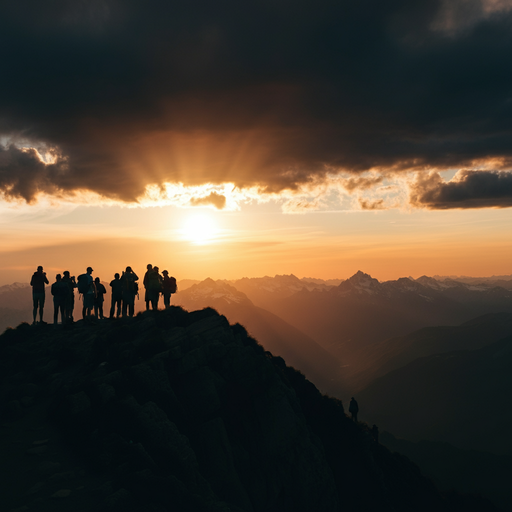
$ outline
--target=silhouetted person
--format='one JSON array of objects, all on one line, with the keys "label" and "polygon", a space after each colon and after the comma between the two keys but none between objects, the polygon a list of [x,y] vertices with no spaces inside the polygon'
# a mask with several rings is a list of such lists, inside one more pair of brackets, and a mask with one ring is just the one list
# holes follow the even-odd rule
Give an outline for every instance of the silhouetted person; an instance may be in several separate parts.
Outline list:
[{"label": "silhouetted person", "polygon": [[373,436],[373,437],[377,444],[379,443],[379,432],[378,427],[374,424],[372,427],[371,432]]},{"label": "silhouetted person", "polygon": [[135,297],[138,292],[138,284],[135,282],[138,281],[138,276],[135,274],[129,265],[121,277],[122,287],[122,316],[126,317],[128,312],[129,317],[133,317],[134,313],[134,305]]},{"label": "silhouetted person", "polygon": [[104,317],[103,311],[104,295],[106,292],[104,285],[100,282],[100,278],[96,277],[94,281],[96,291],[96,295],[94,301],[94,310],[96,318],[100,318],[103,319]]},{"label": "silhouetted person", "polygon": [[121,282],[119,273],[115,273],[115,279],[110,282],[110,287],[112,288],[111,303],[110,313],[109,318],[114,318],[114,313],[117,308],[116,315],[117,319],[121,315],[122,295],[122,287],[123,283]]},{"label": "silhouetted person", "polygon": [[173,277],[168,275],[168,271],[164,269],[163,273],[162,292],[164,303],[166,309],[170,308],[170,304],[171,294],[176,292],[177,288],[176,283],[176,279]]},{"label": "silhouetted person", "polygon": [[54,325],[58,324],[58,315],[60,311],[61,317],[61,321],[64,325],[66,322],[65,310],[69,295],[69,287],[64,281],[63,283],[61,274],[56,274],[56,282],[52,284],[51,288],[51,292],[53,296],[54,308]]},{"label": "silhouetted person", "polygon": [[64,271],[62,281],[65,282],[68,287],[69,291],[65,307],[65,313],[66,321],[73,322],[74,298],[75,300],[74,294],[74,290],[76,286],[75,276],[70,276],[70,271]]},{"label": "silhouetted person", "polygon": [[145,295],[146,310],[147,312],[150,308],[150,294],[148,291],[148,287],[147,283],[149,274],[153,272],[153,268],[151,263],[147,265],[147,270],[144,276],[143,281],[143,285],[145,289]]},{"label": "silhouetted person", "polygon": [[39,314],[40,324],[44,323],[43,321],[43,317],[45,298],[45,284],[49,284],[48,280],[42,266],[38,266],[37,270],[32,276],[30,283],[32,287],[33,291],[33,324],[37,323],[36,322],[36,318],[38,309],[39,309]]},{"label": "silhouetted person", "polygon": [[352,396],[349,406],[349,411],[351,414],[352,418],[355,422],[359,421],[357,419],[357,415],[359,410],[357,401]]},{"label": "silhouetted person", "polygon": [[94,302],[96,294],[94,282],[92,275],[93,270],[92,267],[87,267],[86,274],[81,274],[78,278],[77,286],[79,290],[83,297],[82,318],[91,317],[94,306]]},{"label": "silhouetted person", "polygon": [[158,305],[159,297],[162,290],[162,283],[163,279],[159,272],[159,268],[155,266],[151,271],[147,273],[147,283],[146,287],[147,293],[146,295],[149,299],[149,301],[153,310],[158,310]]}]

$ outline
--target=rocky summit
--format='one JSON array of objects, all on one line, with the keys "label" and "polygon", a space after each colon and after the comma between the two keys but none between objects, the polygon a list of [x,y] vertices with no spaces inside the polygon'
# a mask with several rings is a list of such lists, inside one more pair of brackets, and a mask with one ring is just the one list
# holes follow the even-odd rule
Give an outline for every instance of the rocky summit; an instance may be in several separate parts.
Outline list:
[{"label": "rocky summit", "polygon": [[193,512],[430,511],[495,510],[488,502],[473,496],[440,493],[408,459],[381,446],[373,439],[367,426],[348,419],[341,401],[324,396],[299,371],[287,366],[282,358],[273,356],[248,335],[243,326],[231,324],[213,309],[190,312],[175,307],[165,311],[143,313],[134,318],[57,326],[22,324],[0,336],[0,381],[2,510],[138,512],[188,511]]}]

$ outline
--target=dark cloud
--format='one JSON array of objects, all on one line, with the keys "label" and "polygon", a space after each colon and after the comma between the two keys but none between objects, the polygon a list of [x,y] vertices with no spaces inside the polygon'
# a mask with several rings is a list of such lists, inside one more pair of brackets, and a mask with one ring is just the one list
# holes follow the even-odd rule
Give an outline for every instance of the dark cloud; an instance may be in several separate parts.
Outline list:
[{"label": "dark cloud", "polygon": [[418,207],[425,207],[433,209],[473,208],[496,207],[512,207],[512,172],[500,172],[461,170],[451,181],[445,182],[438,173],[431,173],[427,176],[419,179],[411,185],[410,196],[411,204]]},{"label": "dark cloud", "polygon": [[373,200],[369,200],[361,198],[359,198],[358,201],[361,208],[361,209],[366,210],[382,210],[387,209],[383,199]]},{"label": "dark cloud", "polygon": [[225,208],[226,204],[226,197],[223,195],[215,192],[211,192],[208,196],[197,198],[192,198],[189,203],[193,206],[208,206],[212,205],[219,210]]},{"label": "dark cloud", "polygon": [[[66,162],[62,160],[57,163],[46,163],[41,155],[34,148],[22,150],[11,144],[7,149],[0,146],[0,192],[8,199],[23,199],[29,203],[33,201],[38,193],[43,192],[51,194],[59,193],[59,186],[60,176],[66,173]],[[59,156],[50,151],[48,157],[53,159]]]},{"label": "dark cloud", "polygon": [[145,186],[173,182],[189,185],[230,182],[239,187],[257,186],[268,192],[293,189],[339,170],[357,173],[371,169],[387,170],[470,167],[477,160],[492,158],[512,159],[512,67],[504,65],[512,52],[512,13],[504,2],[470,0],[374,0],[237,1],[143,2],[139,0],[51,1],[28,0],[4,5],[0,19],[0,44],[3,49],[0,88],[0,136],[56,148],[63,159],[43,168],[36,160],[21,187],[16,164],[2,166],[1,190],[11,195],[31,199],[36,191],[87,189],[118,200],[133,201],[144,192]]},{"label": "dark cloud", "polygon": [[382,183],[386,176],[380,175],[381,176],[363,177],[361,176],[348,178],[343,181],[343,186],[347,191],[352,192],[356,190],[367,190],[372,188],[376,185]]}]

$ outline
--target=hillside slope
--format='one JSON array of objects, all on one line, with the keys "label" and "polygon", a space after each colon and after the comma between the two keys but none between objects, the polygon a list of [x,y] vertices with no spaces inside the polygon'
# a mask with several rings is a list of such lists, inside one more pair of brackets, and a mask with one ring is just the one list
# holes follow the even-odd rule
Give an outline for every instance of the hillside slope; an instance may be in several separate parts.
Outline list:
[{"label": "hillside slope", "polygon": [[377,379],[358,395],[361,416],[400,437],[414,441],[427,440],[448,442],[459,448],[489,451],[499,454],[512,452],[512,442],[507,427],[512,421],[512,411],[509,406],[512,389],[512,335],[478,350],[465,350],[433,355],[418,359]]},{"label": "hillside slope", "polygon": [[361,351],[352,363],[351,367],[346,369],[353,395],[371,383],[371,381],[405,365],[421,357],[460,350],[475,350],[486,346],[512,334],[512,313],[505,312],[484,315],[457,326],[426,327],[402,337],[392,338],[373,345]]},{"label": "hillside slope", "polygon": [[[167,511],[252,511],[256,512],[365,511],[440,511],[495,510],[487,501],[471,497],[440,494],[410,461],[375,443],[364,427],[346,418],[341,402],[323,396],[303,375],[262,349],[240,325],[230,326],[225,318],[211,309],[189,313],[175,307],[167,311],[141,315],[133,319],[99,322],[89,326],[81,322],[69,328],[23,325],[0,336],[0,407],[11,441],[1,462],[6,487],[1,498],[6,509],[23,506],[40,511],[85,510],[162,512]],[[13,441],[25,417],[30,416],[34,441],[27,451],[27,431],[17,445]],[[55,473],[65,450],[75,456],[73,475]],[[14,493],[9,484],[21,479],[27,484],[25,494]],[[37,437],[51,429],[61,437],[54,441]],[[16,465],[20,460],[26,461],[23,469]]]},{"label": "hillside slope", "polygon": [[191,311],[211,307],[227,318],[230,323],[240,323],[247,329],[248,333],[275,355],[283,357],[287,363],[301,371],[324,392],[328,392],[345,388],[341,382],[341,362],[308,336],[276,315],[262,308],[255,306],[246,295],[227,283],[207,279],[172,297],[174,303]]}]

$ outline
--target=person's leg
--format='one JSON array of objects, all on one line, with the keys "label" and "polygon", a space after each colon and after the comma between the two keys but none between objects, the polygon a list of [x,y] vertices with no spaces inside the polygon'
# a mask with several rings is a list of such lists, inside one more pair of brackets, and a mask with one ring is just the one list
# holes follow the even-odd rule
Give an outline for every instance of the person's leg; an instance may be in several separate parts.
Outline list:
[{"label": "person's leg", "polygon": [[122,301],[121,299],[117,299],[117,307],[116,316],[118,319],[121,314]]},{"label": "person's leg", "polygon": [[113,319],[112,318],[114,317],[115,305],[116,301],[114,300],[114,296],[112,296],[111,299],[111,304],[109,318]]},{"label": "person's leg", "polygon": [[98,308],[99,318],[103,319],[104,318],[103,309],[103,300],[100,304],[99,302]]},{"label": "person's leg", "polygon": [[41,295],[39,302],[39,311],[40,323],[44,322],[43,321],[44,306],[45,298],[44,294]]},{"label": "person's leg", "polygon": [[54,309],[53,322],[55,326],[58,322],[58,316],[59,306],[58,302],[54,299]]},{"label": "person's leg", "polygon": [[37,312],[39,303],[39,299],[33,293],[33,324],[37,323],[36,322]]}]

